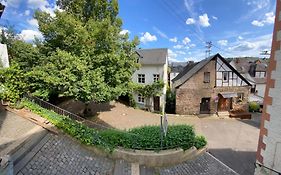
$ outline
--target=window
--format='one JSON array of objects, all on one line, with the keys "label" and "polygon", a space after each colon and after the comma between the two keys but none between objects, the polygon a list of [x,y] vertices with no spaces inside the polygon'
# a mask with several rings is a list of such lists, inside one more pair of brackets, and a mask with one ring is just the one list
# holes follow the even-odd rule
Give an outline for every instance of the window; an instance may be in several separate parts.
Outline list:
[{"label": "window", "polygon": [[145,74],[138,74],[138,83],[145,83]]},{"label": "window", "polygon": [[154,82],[159,81],[160,75],[158,74],[153,74]]},{"label": "window", "polygon": [[204,72],[204,83],[210,83],[210,72]]},{"label": "window", "polygon": [[223,72],[223,82],[228,82],[228,72]]},{"label": "window", "polygon": [[144,97],[140,94],[138,94],[138,102],[140,103],[144,103]]},{"label": "window", "polygon": [[237,93],[237,102],[242,102],[244,99],[244,93]]}]

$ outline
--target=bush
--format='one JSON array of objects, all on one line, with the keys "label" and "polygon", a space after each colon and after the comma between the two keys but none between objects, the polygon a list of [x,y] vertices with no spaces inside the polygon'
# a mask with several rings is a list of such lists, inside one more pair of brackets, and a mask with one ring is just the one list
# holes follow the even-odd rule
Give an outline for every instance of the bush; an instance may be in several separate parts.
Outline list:
[{"label": "bush", "polygon": [[105,149],[111,151],[118,147],[133,149],[148,150],[156,150],[177,148],[181,148],[185,150],[190,148],[194,146],[198,149],[204,147],[207,142],[203,136],[195,136],[194,130],[192,126],[184,125],[179,125],[169,126],[166,137],[163,137],[162,148],[161,147],[161,134],[159,126],[146,126],[132,129],[128,131],[123,131],[114,129],[110,129],[99,131],[95,129],[87,127],[83,124],[69,118],[43,108],[36,104],[27,100],[23,100],[22,103],[25,107],[29,108],[30,110],[48,120],[56,126],[61,129],[65,132],[79,140],[83,143],[89,145],[95,145]]},{"label": "bush", "polygon": [[195,138],[195,142],[194,146],[198,149],[203,148],[207,143],[207,142],[204,136],[196,136]]},{"label": "bush", "polygon": [[249,111],[252,112],[259,112],[260,110],[260,105],[256,102],[250,102],[249,105]]}]

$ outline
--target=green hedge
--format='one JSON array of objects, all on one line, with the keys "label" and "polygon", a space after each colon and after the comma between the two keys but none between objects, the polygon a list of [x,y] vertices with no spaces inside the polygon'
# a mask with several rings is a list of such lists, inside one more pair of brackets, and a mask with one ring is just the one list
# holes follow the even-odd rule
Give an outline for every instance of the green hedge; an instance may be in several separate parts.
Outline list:
[{"label": "green hedge", "polygon": [[[98,131],[98,130],[88,127],[80,123],[69,118],[58,114],[52,111],[47,110],[32,102],[25,99],[22,102],[23,105],[30,110],[48,120],[56,126],[61,129],[65,132],[79,140],[83,143],[89,145],[94,145],[98,146],[107,150],[113,150],[118,147],[128,148],[132,149],[151,150],[161,150],[161,139],[160,130],[159,126],[146,126],[132,129],[127,131],[123,131],[114,129],[110,129]],[[192,126],[184,125],[174,125],[168,127],[167,137],[163,137],[162,148],[163,149],[181,148],[185,150],[190,148],[194,146],[198,149],[204,147],[207,143],[203,136],[195,136],[194,129]]]}]

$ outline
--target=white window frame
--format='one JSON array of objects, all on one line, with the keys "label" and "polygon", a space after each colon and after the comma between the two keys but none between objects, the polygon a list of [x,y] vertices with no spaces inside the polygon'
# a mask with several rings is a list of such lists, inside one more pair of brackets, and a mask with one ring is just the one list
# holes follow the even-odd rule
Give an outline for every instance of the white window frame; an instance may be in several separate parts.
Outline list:
[{"label": "white window frame", "polygon": [[145,82],[145,74],[138,74],[138,83],[144,84]]},{"label": "white window frame", "polygon": [[153,74],[154,83],[155,82],[156,82],[160,80],[160,74]]},{"label": "white window frame", "polygon": [[145,99],[144,98],[141,94],[138,94],[138,103],[140,103],[144,104]]},{"label": "white window frame", "polygon": [[[210,72],[204,72],[204,78],[203,82],[206,83],[210,83],[210,76],[211,76]],[[208,76],[207,77],[207,75],[208,75]]]},{"label": "white window frame", "polygon": [[[225,83],[229,82],[229,72],[222,72],[222,79],[223,83]],[[224,78],[224,74],[228,75],[225,77],[227,77],[226,81]]]}]

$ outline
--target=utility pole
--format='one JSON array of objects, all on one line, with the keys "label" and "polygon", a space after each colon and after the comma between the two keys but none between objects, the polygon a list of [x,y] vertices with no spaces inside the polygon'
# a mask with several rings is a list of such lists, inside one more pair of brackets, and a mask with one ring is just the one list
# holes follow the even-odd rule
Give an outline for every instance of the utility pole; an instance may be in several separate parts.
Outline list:
[{"label": "utility pole", "polygon": [[212,44],[212,41],[208,41],[207,43],[206,41],[206,47],[205,45],[206,48],[206,52],[205,50],[206,54],[206,58],[210,57]]}]

